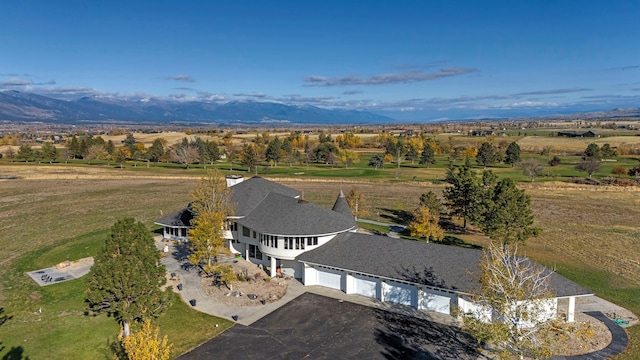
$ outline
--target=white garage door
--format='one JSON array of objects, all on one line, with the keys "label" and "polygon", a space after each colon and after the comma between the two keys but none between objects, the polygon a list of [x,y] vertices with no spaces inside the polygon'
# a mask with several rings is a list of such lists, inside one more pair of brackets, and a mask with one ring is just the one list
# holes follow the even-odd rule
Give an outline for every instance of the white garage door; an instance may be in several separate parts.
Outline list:
[{"label": "white garage door", "polygon": [[392,302],[405,305],[412,306],[414,297],[415,287],[412,285],[400,283],[392,282],[387,282],[384,288],[384,301]]},{"label": "white garage door", "polygon": [[342,290],[342,272],[337,270],[330,269],[324,268],[317,268],[317,284],[323,286],[328,287],[333,289]]},{"label": "white garage door", "polygon": [[420,305],[420,309],[428,310],[446,314],[450,314],[450,297],[424,292],[422,296],[422,300]]},{"label": "white garage door", "polygon": [[377,279],[363,275],[353,274],[353,285],[354,285],[353,289],[354,293],[374,298],[376,298],[377,292]]}]

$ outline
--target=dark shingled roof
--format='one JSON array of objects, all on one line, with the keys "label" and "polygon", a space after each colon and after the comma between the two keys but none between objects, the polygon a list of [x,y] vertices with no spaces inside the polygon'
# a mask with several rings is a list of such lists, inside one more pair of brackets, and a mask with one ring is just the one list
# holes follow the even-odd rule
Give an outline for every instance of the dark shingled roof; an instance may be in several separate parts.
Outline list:
[{"label": "dark shingled roof", "polygon": [[[464,293],[473,293],[479,286],[480,269],[478,265],[483,251],[453,246],[391,238],[384,236],[371,235],[349,232],[337,236],[332,240],[316,249],[308,251],[297,257],[300,261],[411,282]],[[550,285],[558,297],[577,295],[589,295],[593,293],[554,272],[550,279]]]},{"label": "dark shingled roof", "polygon": [[334,204],[332,210],[347,216],[353,217],[353,214],[342,190],[341,189],[339,195]]},{"label": "dark shingled roof", "polygon": [[353,216],[349,217],[308,202],[304,200],[298,199],[272,192],[244,218],[237,220],[237,223],[262,233],[278,235],[318,235],[342,232],[355,228],[357,225]]},{"label": "dark shingled roof", "polygon": [[165,226],[174,227],[191,227],[191,221],[194,217],[194,214],[191,209],[190,204],[188,207],[179,211],[166,216],[154,222],[157,224]]},{"label": "dark shingled roof", "polygon": [[256,176],[239,183],[231,187],[231,191],[230,202],[234,204],[235,206],[234,216],[241,217],[245,216],[250,213],[253,209],[265,199],[269,193],[278,193],[293,198],[300,195],[298,191],[289,187],[270,181],[260,177]]}]

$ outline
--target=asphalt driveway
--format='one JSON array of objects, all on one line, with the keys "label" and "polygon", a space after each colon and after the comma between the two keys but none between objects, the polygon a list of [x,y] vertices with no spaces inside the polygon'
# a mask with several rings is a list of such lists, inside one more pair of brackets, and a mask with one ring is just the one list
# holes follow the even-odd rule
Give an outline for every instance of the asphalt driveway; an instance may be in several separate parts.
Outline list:
[{"label": "asphalt driveway", "polygon": [[305,293],[277,310],[249,326],[236,325],[222,334],[179,358],[183,360],[200,359],[473,359],[482,358],[475,352],[475,341],[457,328],[439,324],[416,318],[325,297],[309,293]]}]

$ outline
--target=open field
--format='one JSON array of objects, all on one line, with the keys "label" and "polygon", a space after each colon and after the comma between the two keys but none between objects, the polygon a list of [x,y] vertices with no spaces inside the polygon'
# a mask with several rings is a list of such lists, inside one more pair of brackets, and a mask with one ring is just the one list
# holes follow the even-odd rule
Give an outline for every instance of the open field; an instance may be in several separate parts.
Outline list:
[{"label": "open field", "polygon": [[[188,193],[202,172],[165,169],[161,171],[142,172],[131,169],[117,170],[107,167],[12,165],[0,165],[0,174],[19,174],[23,179],[0,181],[0,266],[5,269],[0,288],[0,307],[13,318],[0,328],[0,340],[6,348],[0,355],[17,346],[22,346],[25,357],[42,358],[48,346],[61,348],[49,358],[68,358],[72,354],[93,357],[106,351],[106,339],[117,331],[117,324],[106,316],[90,317],[83,316],[82,279],[40,289],[24,275],[25,271],[95,254],[111,225],[119,218],[131,216],[151,226],[154,220],[171,211],[178,210],[188,202]],[[532,258],[556,269],[562,274],[593,290],[599,295],[640,314],[640,229],[637,225],[640,214],[640,191],[636,188],[612,188],[583,186],[554,182],[524,185],[530,195],[537,222],[544,232],[540,237],[530,240],[523,251]],[[410,181],[410,169],[401,169],[404,173],[397,185],[384,179],[367,181],[358,176],[342,178],[297,178],[283,175],[275,180],[302,191],[305,199],[328,207],[332,205],[341,187],[346,192],[353,186],[357,186],[364,192],[370,213],[369,218],[392,222],[417,205],[420,194],[432,190],[440,194],[445,185]],[[181,342],[182,352],[214,334],[209,332],[198,337],[185,339],[185,333],[192,333],[192,321],[205,328],[216,319],[202,316],[185,307],[177,306],[158,320],[161,327],[174,343]],[[632,350],[619,359],[637,359],[640,354],[640,332],[637,326],[630,329]],[[464,235],[453,234],[469,242],[482,243],[486,241],[478,232]],[[87,345],[68,348],[74,336],[83,338]],[[100,351],[87,349],[89,344],[99,344]],[[34,313],[41,306],[44,310],[42,316]]]},{"label": "open field", "polygon": [[526,136],[517,141],[523,151],[528,152],[534,152],[538,153],[543,150],[546,146],[551,146],[557,151],[563,151],[572,152],[583,151],[591,142],[601,146],[607,143],[614,148],[623,146],[627,146],[636,149],[640,149],[640,136],[618,136],[595,138],[570,138],[554,136]]}]

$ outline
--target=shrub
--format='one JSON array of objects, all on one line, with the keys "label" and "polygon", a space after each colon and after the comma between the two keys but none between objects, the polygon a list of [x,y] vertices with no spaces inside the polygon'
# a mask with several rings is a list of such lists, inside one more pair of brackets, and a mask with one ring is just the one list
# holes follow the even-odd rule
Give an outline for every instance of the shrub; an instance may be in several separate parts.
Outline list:
[{"label": "shrub", "polygon": [[561,163],[561,159],[557,156],[555,156],[550,160],[549,160],[548,164],[551,166],[556,166],[560,164]]}]

